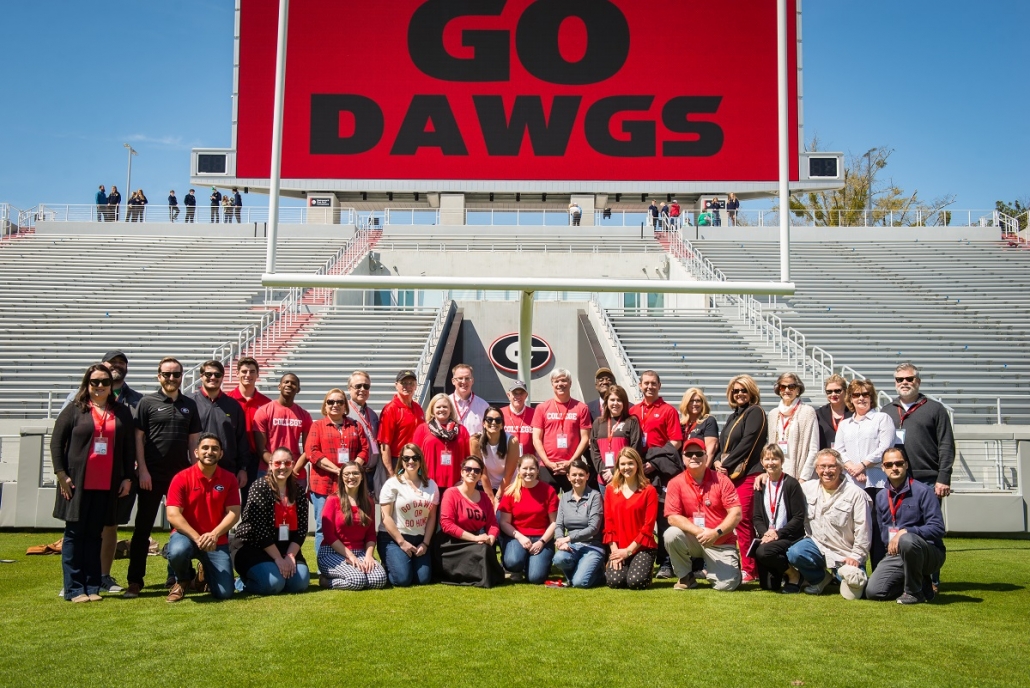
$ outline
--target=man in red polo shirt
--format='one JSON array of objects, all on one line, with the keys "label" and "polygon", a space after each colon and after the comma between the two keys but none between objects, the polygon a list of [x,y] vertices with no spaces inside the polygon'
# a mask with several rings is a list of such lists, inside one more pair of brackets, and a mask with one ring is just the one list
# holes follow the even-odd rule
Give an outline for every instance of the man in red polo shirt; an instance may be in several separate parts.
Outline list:
[{"label": "man in red polo shirt", "polygon": [[539,404],[535,409],[532,422],[534,448],[543,465],[540,474],[540,479],[563,491],[571,491],[571,484],[567,477],[567,466],[573,460],[581,457],[589,444],[592,423],[587,405],[571,397],[572,375],[567,369],[557,368],[549,375],[555,397]]},{"label": "man in red polo shirt", "polygon": [[643,395],[643,400],[631,408],[630,413],[637,418],[640,424],[645,450],[664,446],[670,442],[679,452],[683,438],[679,418],[678,409],[666,403],[660,395],[661,385],[659,374],[651,369],[641,374],[639,388]]},{"label": "man in red polo shirt", "polygon": [[667,489],[664,512],[669,524],[663,537],[675,572],[679,579],[673,589],[683,590],[697,587],[691,558],[704,558],[708,579],[717,591],[734,591],[741,583],[740,562],[734,529],[741,519],[742,511],[735,487],[728,477],[706,467],[706,446],[701,438],[693,438],[686,441],[682,453],[686,470],[671,480]]},{"label": "man in red polo shirt", "polygon": [[279,379],[279,398],[262,407],[256,414],[254,419],[255,433],[258,455],[262,457],[257,477],[263,477],[268,469],[268,463],[273,452],[278,448],[285,447],[297,458],[293,470],[301,491],[306,492],[307,482],[307,472],[305,466],[307,459],[304,449],[309,431],[313,423],[312,418],[307,411],[294,402],[295,395],[301,391],[299,377],[292,373],[286,373]]},{"label": "man in red polo shirt", "polygon": [[504,430],[509,436],[516,437],[520,446],[520,456],[535,453],[533,442],[533,430],[532,423],[535,413],[534,409],[528,404],[528,393],[525,383],[517,379],[508,389],[509,405],[501,409],[504,420]]},{"label": "man in red polo shirt", "polygon": [[232,564],[230,559],[227,533],[240,517],[240,501],[239,484],[235,475],[217,466],[222,456],[222,448],[218,436],[212,433],[201,433],[195,455],[198,462],[173,476],[166,499],[166,516],[174,529],[167,547],[168,562],[174,573],[176,580],[167,597],[168,602],[180,602],[185,594],[185,585],[190,583],[192,559],[197,558],[202,565],[193,586],[198,589],[205,581],[215,599],[228,599],[234,591]]},{"label": "man in red polo shirt", "polygon": [[[237,387],[227,393],[228,397],[236,400],[243,407],[246,423],[246,427],[251,454],[259,459],[255,437],[254,419],[257,411],[265,405],[271,402],[271,399],[257,390],[256,385],[259,379],[259,366],[256,360],[250,357],[245,357],[237,360],[236,369],[239,382]],[[256,476],[258,468],[257,463],[246,466],[248,482],[252,482]],[[246,491],[243,495],[244,503],[246,499]]]},{"label": "man in red polo shirt", "polygon": [[393,457],[399,456],[404,445],[411,442],[415,431],[420,425],[426,422],[424,412],[418,403],[414,401],[413,396],[417,388],[417,377],[414,371],[406,369],[399,372],[395,380],[396,395],[383,409],[380,415],[377,439],[380,446],[381,459],[390,478],[395,474]]}]

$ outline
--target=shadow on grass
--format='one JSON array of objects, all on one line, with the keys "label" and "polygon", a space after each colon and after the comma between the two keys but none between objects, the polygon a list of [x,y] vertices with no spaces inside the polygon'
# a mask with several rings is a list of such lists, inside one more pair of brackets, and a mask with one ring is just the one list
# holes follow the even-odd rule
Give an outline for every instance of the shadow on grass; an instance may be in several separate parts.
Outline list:
[{"label": "shadow on grass", "polygon": [[1000,582],[986,583],[988,582],[953,582],[945,580],[942,584],[942,594],[946,594],[955,591],[975,591],[998,592],[1013,592],[1025,589],[1025,586],[1010,583]]},{"label": "shadow on grass", "polygon": [[932,602],[933,605],[946,605],[960,603],[982,603],[984,598],[975,597],[964,595],[944,593],[939,593]]}]

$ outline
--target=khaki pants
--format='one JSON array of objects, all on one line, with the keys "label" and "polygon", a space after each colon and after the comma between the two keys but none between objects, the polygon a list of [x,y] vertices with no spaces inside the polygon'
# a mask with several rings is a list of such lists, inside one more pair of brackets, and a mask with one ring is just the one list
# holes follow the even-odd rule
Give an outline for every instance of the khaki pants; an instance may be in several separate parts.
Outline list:
[{"label": "khaki pants", "polygon": [[665,532],[664,541],[672,562],[673,569],[677,577],[682,578],[692,571],[691,558],[704,558],[708,581],[712,582],[715,591],[733,591],[741,584],[740,560],[737,548],[734,544],[705,547],[693,536],[674,526],[670,526]]}]

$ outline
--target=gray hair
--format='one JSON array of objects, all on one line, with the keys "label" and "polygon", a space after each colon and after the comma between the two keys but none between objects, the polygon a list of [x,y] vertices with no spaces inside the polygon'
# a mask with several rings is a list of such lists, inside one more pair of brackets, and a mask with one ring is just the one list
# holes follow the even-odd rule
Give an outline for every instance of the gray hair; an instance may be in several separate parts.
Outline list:
[{"label": "gray hair", "polygon": [[833,457],[838,467],[842,469],[844,468],[844,461],[841,454],[836,450],[831,448],[827,448],[819,451],[816,456],[816,463],[820,457],[824,455]]},{"label": "gray hair", "polygon": [[905,370],[910,370],[914,372],[917,379],[921,378],[920,377],[920,372],[919,368],[909,361],[905,361],[898,365],[895,369],[895,374]]},{"label": "gray hair", "polygon": [[571,372],[567,369],[561,368],[557,368],[552,371],[549,378],[551,382],[557,379],[563,377],[568,378],[571,384],[572,378]]}]

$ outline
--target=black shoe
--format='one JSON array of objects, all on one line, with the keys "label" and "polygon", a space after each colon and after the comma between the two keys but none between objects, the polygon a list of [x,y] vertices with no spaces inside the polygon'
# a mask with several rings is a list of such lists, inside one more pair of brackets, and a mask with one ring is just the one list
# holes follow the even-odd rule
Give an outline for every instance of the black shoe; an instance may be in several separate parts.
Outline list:
[{"label": "black shoe", "polygon": [[926,601],[922,595],[917,596],[904,593],[897,600],[897,604],[909,605],[922,603]]},{"label": "black shoe", "polygon": [[800,584],[792,583],[785,583],[780,590],[781,594],[798,594],[801,592],[801,588]]},{"label": "black shoe", "polygon": [[667,565],[662,565],[655,576],[655,578],[660,579],[668,579],[673,578],[674,574],[672,568]]},{"label": "black shoe", "polygon": [[926,601],[929,602],[935,598],[937,594],[937,589],[930,578],[925,578],[922,587],[922,594]]}]

